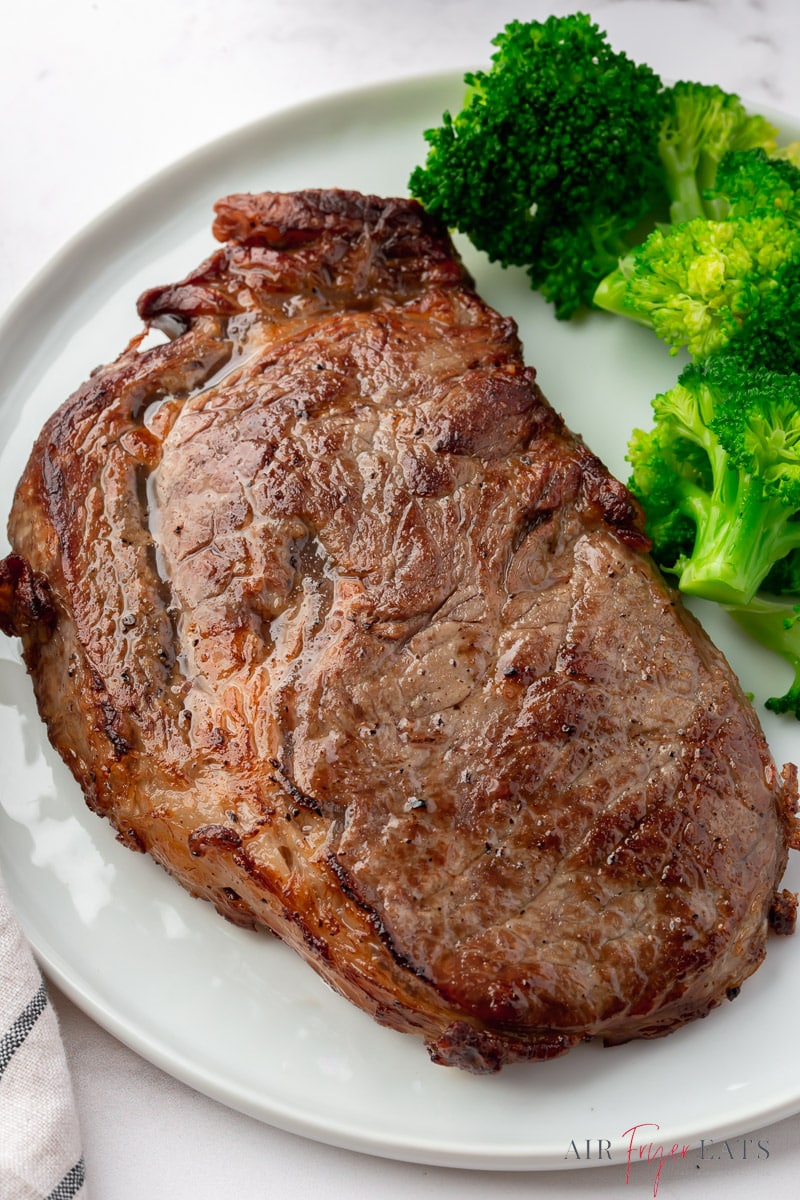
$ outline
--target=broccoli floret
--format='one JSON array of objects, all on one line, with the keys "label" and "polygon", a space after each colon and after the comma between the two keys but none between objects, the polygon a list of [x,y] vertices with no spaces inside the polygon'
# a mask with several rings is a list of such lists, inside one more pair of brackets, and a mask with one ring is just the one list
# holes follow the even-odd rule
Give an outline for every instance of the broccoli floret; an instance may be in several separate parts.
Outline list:
[{"label": "broccoli floret", "polygon": [[663,165],[665,187],[670,201],[670,222],[675,225],[700,216],[717,219],[725,213],[713,191],[716,186],[718,168],[726,153],[759,147],[772,153],[776,148],[777,130],[764,117],[748,114],[737,95],[726,92],[718,86],[679,81],[669,92],[669,108],[660,130],[658,141],[659,156]]},{"label": "broccoli floret", "polygon": [[770,328],[763,309],[773,311],[770,293],[786,293],[783,272],[794,280],[800,261],[800,232],[780,214],[761,213],[746,217],[732,217],[720,222],[698,217],[682,224],[655,230],[638,249],[621,260],[618,269],[601,284],[594,297],[597,307],[620,312],[651,327],[674,351],[685,346],[693,357],[705,357],[723,347],[742,331],[747,322]]},{"label": "broccoli floret", "polygon": [[653,209],[656,196],[663,193],[655,138],[665,113],[664,89],[657,73],[609,47],[606,37],[587,15],[579,13],[538,22],[512,22],[496,38],[491,70],[468,74],[464,107],[454,116],[445,112],[442,125],[425,133],[430,148],[425,164],[411,174],[410,192],[447,224],[465,234],[494,261],[527,267],[532,286],[554,304],[557,317],[566,318],[591,300],[598,282],[639,236],[633,232]]},{"label": "broccoli floret", "polygon": [[639,247],[630,252],[598,287],[593,300],[598,307],[627,316],[651,327],[674,351],[684,346],[699,359],[730,345],[753,366],[762,365],[795,371],[800,364],[800,171],[787,160],[771,160],[761,151],[753,150],[725,156],[718,171],[715,202],[724,219],[712,220],[701,216],[654,230]]},{"label": "broccoli floret", "polygon": [[653,554],[659,563],[669,568],[690,555],[694,544],[696,523],[679,504],[681,493],[705,492],[711,489],[711,474],[708,456],[703,448],[684,437],[677,435],[672,425],[662,420],[651,431],[633,430],[628,449],[628,461],[635,467],[628,486],[644,506],[646,518],[646,531],[653,542]]},{"label": "broccoli floret", "polygon": [[[722,353],[684,369],[675,387],[654,399],[655,430],[648,436],[637,431],[630,443],[628,456],[633,468],[630,486],[648,514],[656,557],[665,568],[676,573],[681,591],[728,604],[748,605],[775,564],[800,546],[800,376],[750,367],[731,354]],[[691,548],[676,515],[670,517],[670,507],[695,526]],[[672,535],[680,527],[681,537]]]},{"label": "broccoli floret", "polygon": [[762,149],[752,149],[745,151],[732,151],[726,154],[719,165],[713,192],[717,217],[744,216],[764,210],[785,213],[797,222],[800,211],[800,168],[787,158],[771,157]]},{"label": "broccoli floret", "polygon": [[776,713],[793,713],[800,721],[800,600],[779,599],[772,596],[758,595],[745,607],[733,607],[728,610],[748,634],[785,659],[794,671],[794,678],[785,695],[768,698],[765,707]]}]

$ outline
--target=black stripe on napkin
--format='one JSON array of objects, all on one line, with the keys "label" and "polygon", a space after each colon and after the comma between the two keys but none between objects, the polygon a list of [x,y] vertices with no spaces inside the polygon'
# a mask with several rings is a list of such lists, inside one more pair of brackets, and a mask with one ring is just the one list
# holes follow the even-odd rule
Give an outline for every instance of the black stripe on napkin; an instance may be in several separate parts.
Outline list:
[{"label": "black stripe on napkin", "polygon": [[0,1078],[10,1063],[15,1053],[23,1043],[33,1028],[48,1002],[44,981],[42,981],[34,996],[23,1011],[0,1040]]},{"label": "black stripe on napkin", "polygon": [[82,1157],[67,1173],[60,1183],[48,1196],[45,1200],[73,1200],[85,1182],[85,1165]]}]

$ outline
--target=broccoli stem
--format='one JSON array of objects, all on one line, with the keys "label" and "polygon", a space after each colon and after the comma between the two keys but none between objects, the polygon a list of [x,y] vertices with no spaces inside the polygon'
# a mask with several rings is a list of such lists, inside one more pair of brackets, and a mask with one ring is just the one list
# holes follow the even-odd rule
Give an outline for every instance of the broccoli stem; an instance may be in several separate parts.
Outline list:
[{"label": "broccoli stem", "polygon": [[670,200],[670,221],[673,225],[699,217],[706,216],[702,195],[697,178],[697,159],[695,154],[683,155],[679,147],[673,144],[662,142],[659,151],[664,169],[666,190]]},{"label": "broccoli stem", "polygon": [[746,605],[750,603],[774,563],[800,542],[798,525],[788,526],[785,508],[766,499],[759,480],[724,464],[714,471],[715,486],[711,495],[690,485],[684,486],[681,508],[698,524],[692,556],[678,562],[679,588],[686,593],[728,605]]},{"label": "broccoli stem", "polygon": [[612,314],[624,316],[648,328],[652,326],[650,319],[645,315],[633,311],[626,306],[627,278],[622,267],[617,267],[602,279],[593,295],[593,305]]}]

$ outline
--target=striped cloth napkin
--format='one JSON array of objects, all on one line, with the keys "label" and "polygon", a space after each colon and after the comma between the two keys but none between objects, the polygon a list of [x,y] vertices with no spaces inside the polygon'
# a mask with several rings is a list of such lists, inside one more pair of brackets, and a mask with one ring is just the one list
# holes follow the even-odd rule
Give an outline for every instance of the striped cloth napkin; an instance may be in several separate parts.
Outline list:
[{"label": "striped cloth napkin", "polygon": [[0,1200],[88,1200],[76,1110],[69,1074],[55,1014],[47,996],[46,987],[0,881]]}]

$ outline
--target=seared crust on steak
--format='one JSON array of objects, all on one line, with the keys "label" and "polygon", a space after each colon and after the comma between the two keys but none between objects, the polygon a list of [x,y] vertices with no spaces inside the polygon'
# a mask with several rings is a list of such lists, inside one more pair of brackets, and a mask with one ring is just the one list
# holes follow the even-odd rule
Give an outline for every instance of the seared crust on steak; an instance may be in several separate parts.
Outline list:
[{"label": "seared crust on steak", "polygon": [[614,1042],[663,1034],[731,997],[763,959],[769,919],[785,926],[794,906],[777,892],[794,835],[795,772],[777,772],[761,730],[729,667],[651,564],[637,506],[544,400],[522,359],[515,327],[479,300],[445,233],[413,202],[315,191],[226,198],[217,205],[215,232],[224,245],[183,282],[146,292],[138,311],[173,339],[146,350],[138,337],[116,361],[94,373],[43,429],[18,489],[9,527],[14,552],[0,567],[0,625],[21,640],[48,732],[98,813],[234,922],[271,928],[347,997],[388,1025],[423,1036],[435,1061],[486,1072],[514,1060],[553,1058],[587,1036]]}]

